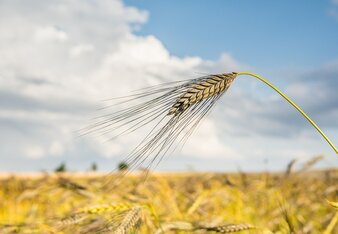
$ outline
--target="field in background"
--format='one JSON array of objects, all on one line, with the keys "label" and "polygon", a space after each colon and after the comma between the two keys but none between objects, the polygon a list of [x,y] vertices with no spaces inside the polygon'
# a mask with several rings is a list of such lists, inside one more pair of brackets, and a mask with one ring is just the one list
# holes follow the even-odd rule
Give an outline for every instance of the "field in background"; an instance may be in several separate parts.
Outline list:
[{"label": "field in background", "polygon": [[250,174],[242,173],[229,174],[209,173],[162,173],[150,174],[144,181],[144,172],[123,177],[118,186],[112,187],[110,183],[106,184],[108,177],[98,174],[43,174],[23,177],[2,175],[0,181],[0,233],[158,233],[214,233],[218,231],[248,229],[242,233],[338,233],[337,221],[338,217],[337,210],[328,204],[327,200],[338,201],[338,169],[312,172],[306,168],[300,171],[275,174],[265,173]]}]

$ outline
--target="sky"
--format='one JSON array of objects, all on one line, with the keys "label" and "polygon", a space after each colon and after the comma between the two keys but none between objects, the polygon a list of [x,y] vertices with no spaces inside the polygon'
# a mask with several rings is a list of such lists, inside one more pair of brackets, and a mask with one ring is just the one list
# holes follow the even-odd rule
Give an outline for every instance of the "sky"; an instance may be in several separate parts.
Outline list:
[{"label": "sky", "polygon": [[[240,0],[216,1],[102,0],[36,0],[30,1],[0,0],[0,171],[30,171],[53,170],[63,161],[70,170],[87,170],[94,161],[100,170],[111,171],[133,149],[146,133],[141,131],[110,141],[95,134],[78,137],[78,130],[88,125],[97,114],[105,99],[125,95],[133,90],[166,82],[195,78],[205,74],[235,71],[252,71],[265,77],[288,95],[311,116],[334,143],[338,144],[338,25],[338,0],[316,1],[248,1]],[[205,171],[246,171],[283,170],[291,159],[297,159],[300,164],[321,153],[327,156],[318,166],[325,167],[338,167],[337,156],[315,129],[278,95],[258,80],[244,76],[237,79],[230,89],[181,150],[165,158],[156,169],[168,171],[192,170]]]}]

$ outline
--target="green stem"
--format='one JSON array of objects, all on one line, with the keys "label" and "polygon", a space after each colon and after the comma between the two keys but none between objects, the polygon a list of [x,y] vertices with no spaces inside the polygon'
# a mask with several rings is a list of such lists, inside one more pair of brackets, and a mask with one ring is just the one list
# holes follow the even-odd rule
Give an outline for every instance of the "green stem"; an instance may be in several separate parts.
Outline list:
[{"label": "green stem", "polygon": [[260,80],[269,86],[282,96],[285,99],[295,108],[308,120],[311,124],[324,138],[327,142],[338,155],[338,150],[330,140],[323,132],[308,115],[299,107],[288,97],[273,85],[269,82],[263,78],[253,73],[247,72],[239,72],[238,75],[246,75],[254,77]]}]

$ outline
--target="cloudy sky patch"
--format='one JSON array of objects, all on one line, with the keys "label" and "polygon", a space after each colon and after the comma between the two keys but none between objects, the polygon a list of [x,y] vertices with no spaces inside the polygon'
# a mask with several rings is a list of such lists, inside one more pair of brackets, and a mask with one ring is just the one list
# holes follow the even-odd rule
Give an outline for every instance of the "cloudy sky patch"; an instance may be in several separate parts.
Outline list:
[{"label": "cloudy sky patch", "polygon": [[[98,114],[97,108],[105,104],[104,99],[124,95],[133,90],[165,82],[193,78],[210,73],[250,70],[259,72],[289,94],[304,110],[310,114],[336,143],[338,138],[338,96],[336,90],[338,86],[338,53],[333,60],[321,54],[316,66],[305,66],[303,62],[289,61],[274,70],[275,64],[259,65],[260,56],[256,54],[257,59],[243,56],[241,50],[226,51],[211,39],[205,38],[205,43],[219,53],[216,59],[199,49],[192,38],[191,45],[183,40],[173,43],[177,35],[173,33],[169,36],[161,33],[162,28],[153,24],[159,16],[146,3],[143,7],[131,1],[110,0],[100,1],[81,0],[69,1],[22,1],[6,0],[0,2],[0,127],[0,171],[28,171],[54,168],[62,161],[69,163],[71,168],[82,171],[93,162],[97,162],[102,170],[111,170],[146,133],[141,131],[129,136],[112,141],[96,136],[78,137],[78,130],[90,123],[92,117]],[[328,159],[322,165],[338,165],[337,160],[331,160],[334,154],[321,137],[299,114],[275,93],[258,81],[245,77],[239,77],[211,114],[198,129],[182,150],[163,162],[158,169],[179,170],[191,167],[202,170],[235,170],[239,167],[250,170],[259,170],[265,159],[270,159],[270,169],[282,169],[291,158],[307,158],[324,152]],[[173,52],[184,46],[197,52],[193,55],[189,52],[184,55]],[[203,25],[204,19],[199,18],[203,29],[214,31],[212,25]],[[224,43],[237,35],[230,33],[229,37],[220,38]],[[267,49],[253,40],[252,47],[259,46],[263,52]],[[291,60],[299,52],[290,50],[289,55]],[[320,17],[324,17],[325,9],[334,3],[327,2]],[[247,44],[239,40],[234,48]],[[181,30],[176,20],[172,18],[172,23],[177,25],[177,31]],[[295,38],[290,35],[287,39],[292,43]],[[260,24],[259,19],[253,20],[253,24]],[[224,10],[231,6],[223,4]],[[270,42],[267,47],[276,45]],[[322,40],[327,41],[324,34]],[[261,38],[268,39],[266,35]]]}]

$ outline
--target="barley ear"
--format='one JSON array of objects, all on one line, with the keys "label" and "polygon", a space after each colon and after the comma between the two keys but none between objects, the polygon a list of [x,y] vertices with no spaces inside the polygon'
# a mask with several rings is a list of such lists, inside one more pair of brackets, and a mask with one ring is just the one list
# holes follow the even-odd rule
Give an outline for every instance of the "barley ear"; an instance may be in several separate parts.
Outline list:
[{"label": "barley ear", "polygon": [[336,153],[337,154],[338,154],[338,150],[330,140],[323,132],[308,115],[299,107],[287,96],[272,84],[263,78],[253,73],[247,72],[240,72],[236,74],[239,75],[246,75],[254,77],[260,80],[269,86],[273,89],[279,94],[295,108],[300,112],[323,137]]}]

